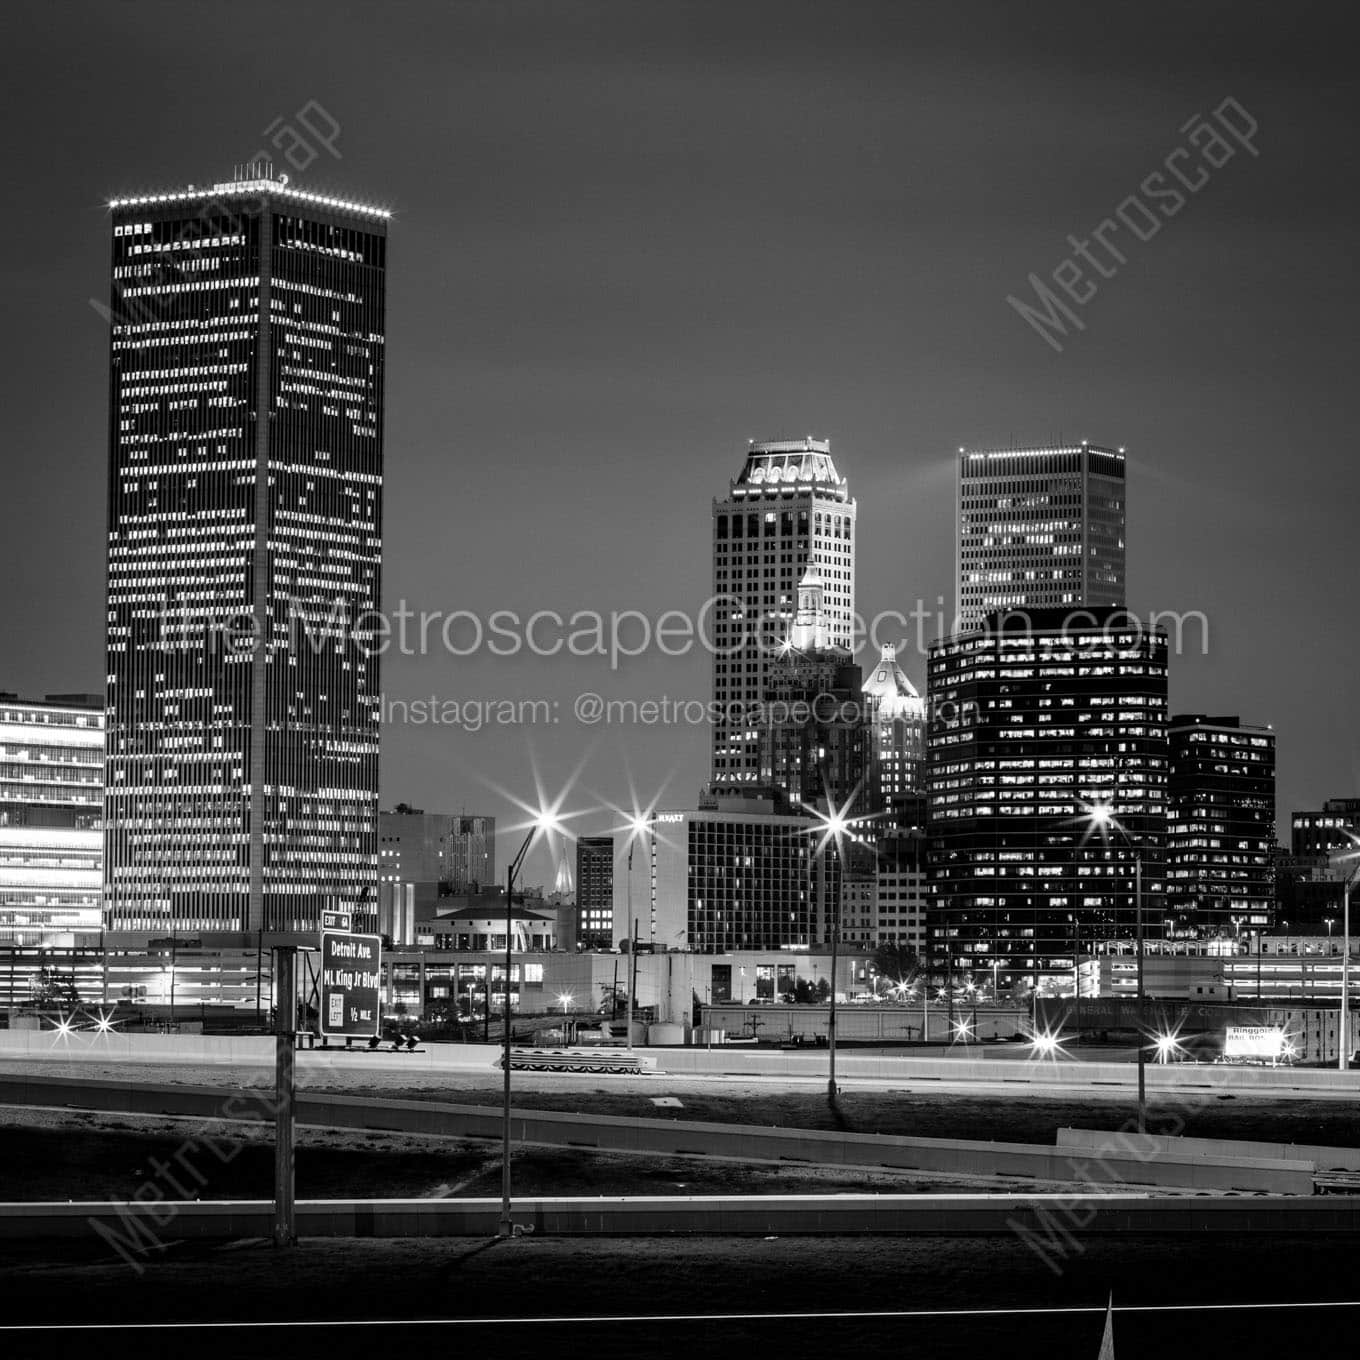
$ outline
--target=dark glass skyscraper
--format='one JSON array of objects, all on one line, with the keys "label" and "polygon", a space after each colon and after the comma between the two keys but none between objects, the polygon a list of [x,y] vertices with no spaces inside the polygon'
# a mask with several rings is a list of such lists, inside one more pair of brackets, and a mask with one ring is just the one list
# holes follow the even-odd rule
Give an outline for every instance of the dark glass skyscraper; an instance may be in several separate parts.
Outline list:
[{"label": "dark glass skyscraper", "polygon": [[[932,644],[928,665],[928,775],[931,957],[986,974],[995,966],[1000,983],[1070,976],[1075,951],[1133,936],[1135,930],[1134,859],[1142,854],[1145,928],[1150,936],[1162,936],[1167,776],[1167,637],[1163,631],[1142,629],[1121,610],[1089,610],[1075,620],[1067,608],[990,616],[985,627]],[[1127,837],[1094,833],[1086,809],[1103,804],[1112,811]]]},{"label": "dark glass skyscraper", "polygon": [[379,665],[370,634],[380,597],[387,212],[303,192],[265,166],[248,166],[230,183],[113,200],[107,626],[106,909],[111,929],[134,931],[296,931],[316,928],[322,906],[343,904],[371,912],[376,905]]},{"label": "dark glass skyscraper", "polygon": [[1168,930],[1191,939],[1241,933],[1244,928],[1260,930],[1272,923],[1273,896],[1272,856],[1275,846],[1275,735],[1269,729],[1245,725],[1235,716],[1214,717],[1196,714],[1173,716],[1169,730],[1170,755],[1167,857],[1167,902]]}]

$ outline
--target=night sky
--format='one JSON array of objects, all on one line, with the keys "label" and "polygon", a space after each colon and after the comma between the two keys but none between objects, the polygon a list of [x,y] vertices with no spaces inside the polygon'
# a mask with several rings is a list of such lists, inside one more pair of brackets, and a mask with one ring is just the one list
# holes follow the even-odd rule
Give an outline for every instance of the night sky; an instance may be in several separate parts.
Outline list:
[{"label": "night sky", "polygon": [[[1129,449],[1129,603],[1136,609],[1202,610],[1210,620],[1209,655],[1173,658],[1171,710],[1237,714],[1278,731],[1280,816],[1360,791],[1354,700],[1360,665],[1355,593],[1356,103],[1346,5],[1011,5],[177,3],[10,5],[3,53],[8,210],[3,214],[5,455],[0,494],[0,688],[26,693],[101,690],[108,335],[90,300],[108,297],[108,196],[222,179],[311,102],[340,124],[335,156],[323,150],[293,183],[390,204],[385,599],[419,610],[695,610],[711,591],[710,503],[741,465],[747,439],[825,434],[859,504],[858,606],[865,615],[953,596],[953,452],[958,446],[1084,438]],[[707,700],[710,662],[700,650],[675,660],[654,652],[613,672],[604,660],[389,655],[383,674],[388,699],[542,698],[560,703],[558,723],[532,729],[393,726],[384,733],[382,802],[517,816],[487,780],[527,798],[535,762],[550,793],[584,760],[569,807],[652,798],[691,807],[709,765],[705,728],[581,727],[570,712],[576,694]],[[1051,272],[1188,137],[1181,125],[1233,97],[1259,124],[1257,157],[1240,148],[1147,243],[1131,240],[1057,353],[1005,302]],[[551,880],[551,861],[539,853],[526,877]],[[597,812],[571,824],[592,831],[613,820]]]}]

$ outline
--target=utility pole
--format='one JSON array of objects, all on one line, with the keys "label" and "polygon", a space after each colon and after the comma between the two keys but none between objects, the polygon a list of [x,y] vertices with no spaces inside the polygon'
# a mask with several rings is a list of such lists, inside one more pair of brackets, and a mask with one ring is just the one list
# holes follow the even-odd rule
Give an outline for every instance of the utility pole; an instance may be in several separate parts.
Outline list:
[{"label": "utility pole", "polygon": [[296,1034],[297,1019],[296,974],[297,946],[281,945],[274,949],[276,995],[275,1018],[276,1058],[275,1194],[274,1200],[273,1241],[276,1248],[290,1248],[296,1245],[294,1130]]},{"label": "utility pole", "polygon": [[633,931],[630,949],[630,979],[628,993],[628,1034],[627,1047],[630,1052],[633,1048],[633,1030],[635,1011],[635,1000],[637,972],[638,924],[634,919],[632,927]]}]

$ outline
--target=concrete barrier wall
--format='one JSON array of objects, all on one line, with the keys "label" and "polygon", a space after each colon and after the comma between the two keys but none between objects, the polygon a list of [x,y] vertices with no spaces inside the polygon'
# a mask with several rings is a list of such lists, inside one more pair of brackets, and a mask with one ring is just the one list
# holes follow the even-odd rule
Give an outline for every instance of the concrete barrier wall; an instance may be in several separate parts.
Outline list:
[{"label": "concrete barrier wall", "polygon": [[[952,1196],[838,1195],[834,1196],[772,1196],[528,1198],[513,1201],[513,1220],[541,1235],[800,1234],[1032,1235],[1057,1245],[1060,1237],[1086,1238],[1134,1233],[1161,1236],[1195,1233],[1360,1233],[1360,1202],[1342,1196],[1300,1199],[1113,1196],[1099,1199],[1097,1214],[1075,1218],[1070,1196]],[[94,1232],[129,1261],[146,1256],[158,1240],[268,1238],[273,1209],[269,1201],[159,1203],[0,1204],[0,1240],[84,1237]],[[366,1237],[493,1236],[497,1228],[499,1199],[299,1201],[296,1223],[300,1237]]]},{"label": "concrete barrier wall", "polygon": [[[693,1121],[640,1119],[512,1109],[511,1136],[515,1142],[637,1153],[704,1155],[755,1161],[917,1171],[973,1177],[1004,1176],[1115,1187],[1137,1185],[1212,1191],[1236,1190],[1304,1195],[1313,1191],[1313,1163],[1280,1159],[1250,1159],[1142,1152],[1118,1147],[1099,1154],[1088,1149],[704,1123]],[[66,1107],[258,1121],[273,1119],[272,1091],[258,1089],[227,1091],[206,1087],[156,1086],[62,1078],[0,1077],[0,1103]],[[498,1108],[301,1093],[297,1097],[296,1120],[303,1124],[451,1137],[502,1138],[502,1113]]]},{"label": "concrete barrier wall", "polygon": [[[109,1033],[103,1036],[90,1031],[77,1031],[65,1037],[50,1029],[41,1031],[0,1030],[0,1057],[33,1058],[77,1064],[97,1061],[202,1065],[273,1066],[276,1042],[272,1036],[218,1036]],[[373,1050],[363,1048],[300,1049],[296,1058],[299,1071],[325,1066],[402,1068],[413,1070],[494,1068],[503,1052],[499,1044],[433,1044],[415,1051],[393,1052],[390,1046]]]},{"label": "concrete barrier wall", "polygon": [[1162,1154],[1255,1159],[1261,1158],[1312,1163],[1318,1171],[1360,1171],[1360,1148],[1351,1148],[1256,1141],[1202,1138],[1065,1128],[1057,1132],[1057,1145],[1064,1147],[1095,1149],[1112,1148],[1122,1151],[1132,1148],[1145,1149],[1156,1156]]},{"label": "concrete barrier wall", "polygon": [[[1135,1088],[1138,1073],[1134,1063],[1030,1060],[983,1047],[958,1057],[861,1056],[846,1052],[837,1055],[837,1071],[842,1077],[904,1083],[927,1081],[1006,1083],[1053,1086]],[[76,1063],[94,1061],[162,1062],[179,1064],[273,1066],[275,1041],[269,1036],[234,1037],[76,1032],[66,1039],[48,1031],[0,1031],[0,1058],[38,1058]],[[1145,1071],[1149,1091],[1193,1093],[1197,1091],[1360,1093],[1360,1070],[1249,1067],[1218,1064],[1150,1064]],[[804,1052],[720,1047],[653,1049],[659,1075],[730,1075],[825,1081],[828,1060],[825,1050]],[[495,1070],[501,1054],[500,1045],[432,1044],[419,1051],[395,1053],[389,1049],[301,1050],[298,1055],[299,1072],[346,1067],[419,1071],[444,1070]]]},{"label": "concrete barrier wall", "polygon": [[[844,1052],[837,1054],[837,1074],[844,1079],[1007,1083],[1058,1086],[1100,1086],[1137,1088],[1137,1065],[1131,1062],[1110,1063],[1073,1060],[1032,1060],[984,1048],[971,1055],[954,1057],[870,1056]],[[1333,1068],[1260,1068],[1220,1064],[1150,1064],[1144,1069],[1149,1090],[1172,1091],[1221,1090],[1279,1092],[1312,1091],[1360,1093],[1360,1070],[1341,1072]],[[676,1074],[715,1072],[731,1075],[774,1076],[825,1081],[828,1064],[827,1051],[793,1052],[720,1047],[711,1050],[696,1048],[658,1051],[658,1066]]]}]

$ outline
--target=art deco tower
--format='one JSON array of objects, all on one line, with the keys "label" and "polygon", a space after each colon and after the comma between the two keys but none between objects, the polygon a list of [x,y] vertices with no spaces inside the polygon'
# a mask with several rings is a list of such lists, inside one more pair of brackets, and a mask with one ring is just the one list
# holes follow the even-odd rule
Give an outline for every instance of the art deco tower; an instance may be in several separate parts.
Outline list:
[{"label": "art deco tower", "polygon": [[376,908],[379,658],[362,636],[380,602],[387,212],[299,191],[265,165],[251,165],[230,182],[113,200],[107,618],[106,913],[112,930],[221,932],[313,930],[324,905]]},{"label": "art deco tower", "polygon": [[753,714],[766,695],[770,664],[795,623],[798,585],[810,567],[815,568],[823,588],[822,604],[829,647],[850,651],[855,602],[854,536],[856,505],[832,460],[829,442],[810,438],[750,444],[744,467],[730,484],[727,498],[714,501],[714,604],[707,630],[713,653],[713,692],[719,715],[713,726],[712,787],[718,791],[756,785],[761,778],[761,736],[758,721],[743,719],[743,713]]}]

